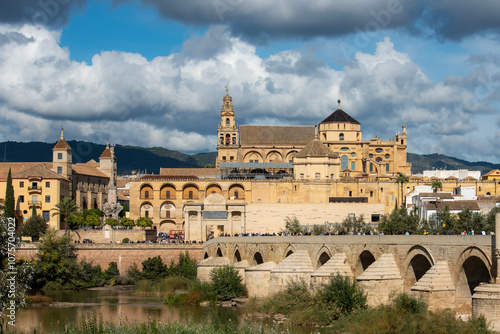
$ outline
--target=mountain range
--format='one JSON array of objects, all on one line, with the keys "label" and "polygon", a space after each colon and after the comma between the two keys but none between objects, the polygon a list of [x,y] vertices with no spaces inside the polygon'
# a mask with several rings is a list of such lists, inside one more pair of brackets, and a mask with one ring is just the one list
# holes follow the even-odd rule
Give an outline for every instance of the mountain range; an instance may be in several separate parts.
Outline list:
[{"label": "mountain range", "polygon": [[[145,148],[136,146],[129,146],[115,145],[115,154],[117,158],[119,175],[129,174],[134,170],[151,174],[159,174],[160,167],[169,168],[194,168],[214,165],[217,152],[201,153],[190,155],[160,147]],[[412,163],[412,174],[421,173],[425,170],[438,169],[452,170],[457,169],[480,170],[483,175],[493,169],[500,169],[500,163],[481,162],[470,162],[440,154],[421,155],[412,153],[407,153],[407,160]],[[32,142],[10,142],[0,142],[0,160],[5,162],[52,161],[52,149],[56,143]],[[82,141],[67,141],[73,150],[73,163],[83,163],[93,159],[98,161],[99,157],[106,147],[105,145]]]}]

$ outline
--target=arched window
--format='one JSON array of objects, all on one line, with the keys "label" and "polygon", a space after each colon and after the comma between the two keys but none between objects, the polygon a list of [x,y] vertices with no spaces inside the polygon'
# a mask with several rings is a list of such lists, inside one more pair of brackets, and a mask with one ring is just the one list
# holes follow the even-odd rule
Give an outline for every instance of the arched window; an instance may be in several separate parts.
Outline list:
[{"label": "arched window", "polygon": [[230,124],[230,119],[228,118],[226,118],[226,126],[229,126]]},{"label": "arched window", "polygon": [[320,173],[315,173],[315,178],[316,180],[320,180]]},{"label": "arched window", "polygon": [[230,137],[231,138],[230,134],[226,134],[226,140],[225,144],[228,145],[230,144],[230,139],[231,141]]},{"label": "arched window", "polygon": [[236,145],[236,137],[233,136],[232,139],[232,144],[233,146]]},{"label": "arched window", "polygon": [[344,139],[344,135],[345,134],[341,133],[339,135],[339,140],[343,141]]},{"label": "arched window", "polygon": [[222,145],[224,140],[223,137],[220,137],[220,144]]},{"label": "arched window", "polygon": [[345,155],[344,154],[341,158],[341,170],[344,170],[348,168],[348,157]]}]

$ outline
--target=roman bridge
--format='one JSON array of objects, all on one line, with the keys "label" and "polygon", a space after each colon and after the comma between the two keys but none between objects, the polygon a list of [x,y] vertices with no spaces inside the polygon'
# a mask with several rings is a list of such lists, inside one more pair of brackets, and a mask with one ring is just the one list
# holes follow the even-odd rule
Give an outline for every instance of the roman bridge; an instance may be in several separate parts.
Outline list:
[{"label": "roman bridge", "polygon": [[227,264],[233,265],[240,271],[251,296],[262,297],[282,289],[290,279],[303,279],[315,290],[334,273],[339,273],[357,280],[367,292],[369,304],[374,305],[387,302],[392,291],[404,291],[422,296],[427,301],[430,309],[452,308],[461,314],[471,313],[474,289],[481,283],[491,283],[497,275],[497,267],[495,257],[495,236],[469,235],[333,235],[329,236],[277,236],[225,237],[213,239],[203,244],[204,260],[199,263],[198,271],[199,279],[209,280],[209,271],[214,267]]}]

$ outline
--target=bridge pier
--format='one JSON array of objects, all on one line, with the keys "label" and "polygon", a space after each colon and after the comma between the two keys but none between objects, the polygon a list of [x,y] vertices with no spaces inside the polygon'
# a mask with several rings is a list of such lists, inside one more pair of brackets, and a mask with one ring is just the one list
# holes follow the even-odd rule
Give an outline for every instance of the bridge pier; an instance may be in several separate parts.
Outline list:
[{"label": "bridge pier", "polygon": [[493,330],[498,331],[500,330],[500,279],[499,275],[500,261],[500,213],[496,213],[495,220],[495,251],[496,275],[494,284],[481,284],[475,288],[472,298],[472,312],[473,316],[483,315],[490,324]]}]

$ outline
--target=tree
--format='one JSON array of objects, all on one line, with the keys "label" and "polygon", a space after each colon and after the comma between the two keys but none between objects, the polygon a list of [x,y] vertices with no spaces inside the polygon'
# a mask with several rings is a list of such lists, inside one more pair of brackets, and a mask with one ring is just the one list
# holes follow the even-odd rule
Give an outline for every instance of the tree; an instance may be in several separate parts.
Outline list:
[{"label": "tree", "polygon": [[65,221],[65,229],[68,230],[68,219],[69,215],[76,213],[78,209],[78,207],[76,204],[75,200],[68,197],[66,197],[59,202],[61,203],[56,204],[54,209],[52,209],[57,211],[52,214],[52,216],[58,215],[64,217]]},{"label": "tree", "polygon": [[433,180],[431,184],[431,187],[435,193],[439,189],[443,190],[442,189],[442,183],[438,180]]},{"label": "tree", "polygon": [[83,217],[81,213],[80,212],[76,212],[74,213],[69,215],[67,221],[70,226],[80,226],[84,225],[85,222]]},{"label": "tree", "polygon": [[147,217],[142,217],[137,220],[137,226],[144,227],[151,227],[153,224],[151,218]]},{"label": "tree", "polygon": [[119,225],[119,223],[116,219],[112,218],[108,218],[105,220],[105,224],[111,226],[115,226]]},{"label": "tree", "polygon": [[74,280],[79,274],[79,267],[76,258],[75,248],[70,238],[67,234],[58,238],[54,229],[47,229],[46,233],[42,236],[42,240],[38,247],[38,251],[36,255],[37,260],[36,267],[36,283],[38,287],[42,287],[49,282],[56,282],[60,285],[66,284],[71,285]]},{"label": "tree", "polygon": [[400,184],[401,188],[401,207],[403,208],[405,207],[403,191],[404,184],[408,183],[410,178],[401,172],[398,172],[398,175],[396,179],[396,183]]},{"label": "tree", "polygon": [[6,188],[5,200],[4,205],[5,203],[5,209],[4,214],[6,218],[14,218],[15,220],[15,202],[14,191],[12,183],[11,173],[11,169],[9,167],[9,172],[8,172]]},{"label": "tree", "polygon": [[298,234],[303,232],[303,229],[297,217],[290,218],[292,217],[286,217],[285,220],[285,229],[282,230],[283,233],[290,234],[295,235],[293,234]]},{"label": "tree", "polygon": [[122,217],[120,221],[120,225],[128,227],[133,227],[135,224],[133,220],[129,218],[125,217]]},{"label": "tree", "polygon": [[33,241],[38,241],[39,237],[44,233],[48,227],[46,220],[40,215],[36,215],[29,218],[21,227],[20,233],[23,236],[31,237]]},{"label": "tree", "polygon": [[88,214],[86,217],[85,221],[85,225],[88,226],[98,226],[101,224],[99,216],[94,214]]}]

